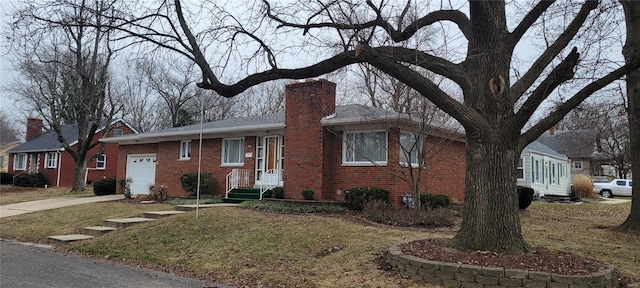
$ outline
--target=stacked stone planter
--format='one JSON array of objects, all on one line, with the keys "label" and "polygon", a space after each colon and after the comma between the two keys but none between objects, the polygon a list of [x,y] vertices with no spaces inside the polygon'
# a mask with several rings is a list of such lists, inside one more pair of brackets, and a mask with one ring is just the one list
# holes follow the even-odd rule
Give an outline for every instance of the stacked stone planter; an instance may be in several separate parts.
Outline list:
[{"label": "stacked stone planter", "polygon": [[389,250],[389,262],[393,269],[415,280],[448,287],[476,287],[480,288],[491,287],[523,287],[546,288],[612,288],[618,286],[616,273],[614,267],[609,266],[594,274],[571,276],[516,269],[486,267],[426,260],[414,256],[402,254],[399,243],[391,246]]}]

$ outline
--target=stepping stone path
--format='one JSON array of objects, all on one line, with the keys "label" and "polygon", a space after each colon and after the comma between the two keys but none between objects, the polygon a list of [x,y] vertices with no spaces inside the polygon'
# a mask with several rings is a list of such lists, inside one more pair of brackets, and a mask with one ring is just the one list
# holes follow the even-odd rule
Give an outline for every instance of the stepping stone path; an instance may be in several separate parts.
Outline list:
[{"label": "stepping stone path", "polygon": [[[176,205],[175,210],[163,211],[158,211],[144,212],[142,217],[141,217],[106,219],[103,226],[98,226],[82,227],[82,234],[59,235],[49,236],[49,239],[57,240],[63,242],[67,242],[90,239],[100,236],[115,230],[128,227],[135,224],[149,222],[161,218],[173,215],[187,213],[184,211],[192,211],[196,209],[196,205]],[[224,207],[229,207],[238,206],[238,204],[205,204],[203,205],[199,205],[199,208]]]}]

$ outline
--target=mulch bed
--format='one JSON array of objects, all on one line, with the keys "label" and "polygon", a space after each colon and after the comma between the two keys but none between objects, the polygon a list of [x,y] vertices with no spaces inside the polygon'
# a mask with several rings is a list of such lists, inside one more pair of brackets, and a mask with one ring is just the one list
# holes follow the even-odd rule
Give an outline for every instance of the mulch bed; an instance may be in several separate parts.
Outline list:
[{"label": "mulch bed", "polygon": [[602,268],[609,267],[606,263],[567,252],[559,251],[551,251],[545,248],[539,247],[535,247],[531,249],[530,253],[523,255],[508,255],[487,251],[465,252],[460,251],[447,247],[447,241],[442,241],[445,239],[427,239],[410,242],[400,245],[401,250],[404,254],[411,255],[424,259],[452,263],[456,263],[499,268],[517,269],[550,273],[564,275],[586,275],[598,272]]}]

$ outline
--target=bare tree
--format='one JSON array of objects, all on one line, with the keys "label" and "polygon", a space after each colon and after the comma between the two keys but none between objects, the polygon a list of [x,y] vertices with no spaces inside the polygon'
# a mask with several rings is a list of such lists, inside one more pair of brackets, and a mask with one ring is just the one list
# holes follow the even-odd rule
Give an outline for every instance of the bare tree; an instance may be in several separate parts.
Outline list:
[{"label": "bare tree", "polygon": [[4,111],[0,111],[0,146],[10,143],[18,141],[20,138],[20,133],[18,129],[14,126],[12,122]]},{"label": "bare tree", "polygon": [[[599,1],[585,1],[580,5],[561,5],[547,0],[526,7],[515,1],[509,5],[520,5],[521,17],[507,18],[506,1],[471,1],[464,6],[468,13],[442,2],[441,7],[433,9],[428,3],[409,1],[405,3],[362,1],[299,2],[288,4],[277,4],[264,0],[261,5],[246,5],[246,11],[228,10],[214,2],[207,5],[211,26],[196,33],[197,14],[186,13],[181,0],[165,1],[150,14],[123,18],[117,27],[140,39],[175,52],[196,63],[202,74],[198,87],[213,90],[223,97],[233,97],[253,86],[276,79],[301,79],[320,76],[356,63],[366,63],[411,87],[459,122],[465,128],[467,149],[466,162],[465,212],[461,228],[452,241],[453,246],[463,249],[503,251],[510,253],[525,253],[529,248],[522,236],[516,194],[516,165],[522,150],[592,94],[640,66],[640,59],[631,58],[622,67],[596,51],[606,45],[603,29],[588,29],[588,27],[606,27],[602,23],[616,13],[614,7],[599,7]],[[439,35],[448,46],[464,47],[438,57],[423,47],[415,37],[426,28],[446,26],[459,32]],[[525,39],[536,36],[535,31],[541,31],[541,51],[525,71],[513,63],[516,46]],[[524,127],[543,102],[562,87],[568,87],[561,105],[523,131]],[[451,96],[424,75],[423,71],[429,71],[447,79],[458,86],[464,98],[460,101]],[[298,61],[286,61],[288,55],[294,55]],[[585,45],[576,43],[580,37]]]},{"label": "bare tree", "polygon": [[[630,214],[626,220],[619,227],[621,230],[638,232],[640,229],[640,187],[638,184],[640,176],[640,144],[640,69],[636,69],[629,72],[626,76],[626,83],[628,103],[629,134],[630,144],[630,151],[635,151],[630,155],[632,166],[632,176],[636,183],[632,188],[632,202]],[[629,1],[621,0],[625,15],[627,37],[623,52],[626,63],[633,63],[640,60],[640,55],[638,51],[640,46],[640,2],[636,1]]]},{"label": "bare tree", "polygon": [[[105,123],[109,123],[118,105],[109,105],[109,64],[115,53],[110,43],[111,34],[107,20],[113,21],[113,8],[107,2],[99,1],[88,3],[50,1],[34,3],[16,13],[20,16],[13,26],[11,38],[14,42],[14,51],[17,56],[19,72],[23,75],[23,81],[16,85],[15,90],[36,111],[43,116],[49,127],[58,134],[58,140],[75,161],[73,191],[83,191],[85,186],[86,164],[103,153],[103,145],[94,139],[97,129]],[[69,123],[76,123],[78,132],[78,139],[67,139],[62,130],[62,125]],[[97,153],[89,154],[90,149],[99,146]],[[107,124],[102,133],[106,135],[110,130]]]},{"label": "bare tree", "polygon": [[284,111],[285,92],[284,87],[291,82],[289,81],[280,80],[280,81],[267,82],[250,88],[241,95],[238,95],[243,99],[239,100],[238,107],[239,113],[246,115],[262,115]]},{"label": "bare tree", "polygon": [[582,104],[565,116],[563,120],[558,123],[558,128],[565,130],[590,130],[596,132],[596,145],[595,149],[605,157],[604,161],[616,169],[616,177],[622,178],[626,178],[630,170],[630,159],[629,128],[626,110],[627,110],[627,105],[624,97],[618,101],[619,97],[614,97],[624,94],[617,89],[613,89],[609,92],[617,94],[615,95],[607,95],[596,101],[586,102]]},{"label": "bare tree", "polygon": [[141,81],[140,77],[135,68],[135,65],[127,65],[125,70],[121,74],[118,80],[122,85],[119,92],[120,97],[116,100],[122,105],[122,118],[143,131],[152,131],[161,128],[162,120],[159,111],[157,98],[155,93],[145,81]]}]

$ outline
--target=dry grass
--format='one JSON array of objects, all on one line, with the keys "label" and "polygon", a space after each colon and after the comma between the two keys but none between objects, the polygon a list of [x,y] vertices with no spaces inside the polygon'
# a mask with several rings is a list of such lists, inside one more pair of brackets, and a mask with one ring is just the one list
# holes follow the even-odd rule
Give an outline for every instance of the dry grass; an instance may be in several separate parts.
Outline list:
[{"label": "dry grass", "polygon": [[[171,270],[185,270],[216,281],[240,286],[245,285],[319,287],[398,287],[425,286],[389,272],[378,270],[373,260],[393,243],[432,237],[452,237],[454,232],[438,232],[434,230],[404,229],[368,224],[345,217],[332,217],[313,215],[286,215],[234,208],[201,209],[198,224],[194,220],[194,213],[178,215],[113,232],[95,239],[62,246],[100,257]],[[640,280],[640,249],[640,237],[616,232],[608,229],[623,222],[629,212],[630,204],[608,205],[594,202],[577,205],[535,203],[521,214],[525,239],[533,246],[541,246],[568,251],[609,262],[617,267],[622,274]],[[5,237],[42,242],[47,235],[75,232],[82,226],[99,224],[105,217],[138,216],[144,210],[157,210],[171,207],[167,205],[136,205],[121,203],[105,203],[73,207],[0,219],[0,233]]]},{"label": "dry grass", "polygon": [[0,205],[4,205],[29,201],[39,200],[57,197],[79,197],[94,196],[92,187],[88,186],[84,192],[70,192],[70,187],[56,187],[44,188],[22,187],[18,187],[10,185],[0,185]]},{"label": "dry grass", "polygon": [[640,235],[636,235],[618,232],[613,229],[624,221],[629,214],[630,208],[630,203],[612,205],[599,203],[595,202],[572,205],[541,203],[536,203],[523,213],[521,218],[525,239],[533,246],[543,246],[552,249],[567,251],[588,257],[598,259],[609,263],[613,265],[626,275],[640,281],[640,245]]},{"label": "dry grass", "polygon": [[575,175],[573,186],[574,191],[576,197],[583,199],[588,198],[595,198],[598,196],[593,191],[593,187],[594,187],[592,178],[586,175],[580,175]]}]

